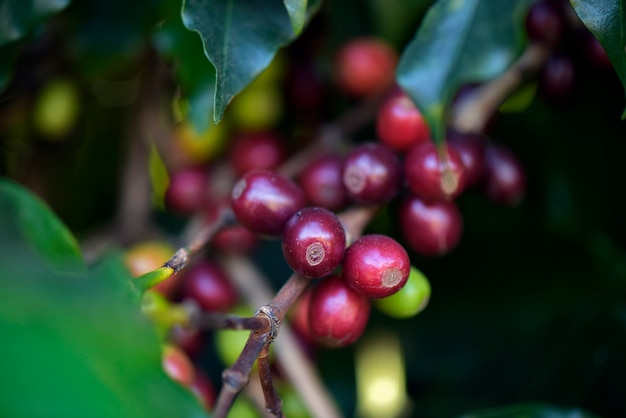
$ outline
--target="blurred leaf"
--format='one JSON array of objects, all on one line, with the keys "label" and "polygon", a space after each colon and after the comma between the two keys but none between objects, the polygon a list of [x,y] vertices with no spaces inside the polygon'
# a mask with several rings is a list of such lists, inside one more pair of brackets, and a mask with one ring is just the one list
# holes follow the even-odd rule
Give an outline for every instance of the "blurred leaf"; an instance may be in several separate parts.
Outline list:
[{"label": "blurred leaf", "polygon": [[515,2],[496,0],[443,0],[436,3],[427,13],[415,37],[404,51],[397,70],[398,81],[423,113],[429,124],[435,141],[439,142],[444,141],[446,109],[459,87],[467,83],[484,81],[497,76],[505,70],[519,54],[523,45],[522,24],[528,6],[533,0],[519,0]]},{"label": "blurred leaf", "polygon": [[197,31],[202,38],[206,55],[216,68],[217,80],[214,104],[214,120],[219,123],[229,102],[270,64],[279,48],[287,44],[295,38],[291,22],[283,4],[277,0],[268,1],[260,0],[186,0],[183,4],[183,22],[188,29]]},{"label": "blurred leaf", "polygon": [[215,70],[212,64],[205,58],[201,39],[195,34],[186,29],[182,22],[181,13],[182,1],[169,1],[164,3],[166,19],[154,33],[153,38],[154,44],[162,56],[169,60],[173,61],[176,80],[180,86],[189,106],[189,112],[188,116],[197,132],[205,132],[209,127],[213,110],[213,100],[215,93]]},{"label": "blurred leaf", "polygon": [[304,26],[305,22],[307,6],[307,0],[284,0],[285,6],[291,20],[293,30],[296,35],[300,34]]},{"label": "blurred leaf", "polygon": [[[626,89],[626,53],[624,46],[626,43],[626,19],[624,2],[619,0],[570,0],[571,4],[578,15],[585,25],[597,39],[606,51],[623,85]],[[626,118],[626,109],[621,117]]]},{"label": "blurred leaf", "polygon": [[593,418],[597,416],[576,408],[559,408],[543,404],[528,403],[526,404],[520,404],[497,408],[488,409],[467,413],[458,418]]},{"label": "blurred leaf", "polygon": [[68,6],[71,0],[39,0],[35,1],[15,0],[4,0],[0,6],[0,46],[21,39],[40,21],[44,18],[63,9]]},{"label": "blurred leaf", "polygon": [[55,267],[71,270],[81,270],[85,267],[79,247],[74,237],[71,233],[55,215],[45,203],[21,186],[7,179],[0,179],[0,228],[3,232],[4,239],[0,239],[0,249],[5,249],[11,246],[22,249],[26,248],[39,254]]},{"label": "blurred leaf", "polygon": [[139,307],[119,288],[130,281],[119,258],[112,258],[86,274],[72,275],[51,271],[34,259],[24,258],[23,254],[3,253],[1,257],[0,292],[3,296],[3,302],[0,306],[0,332],[3,337],[0,354],[0,415],[10,417],[33,417],[40,416],[63,417],[205,417],[206,415],[192,394],[166,376],[161,365],[160,343],[153,327],[139,312]]},{"label": "blurred leaf", "polygon": [[160,209],[165,209],[164,197],[169,183],[169,176],[164,163],[155,145],[151,143],[149,157],[149,170],[152,188],[152,201],[155,206]]},{"label": "blurred leaf", "polygon": [[371,11],[372,19],[378,35],[391,42],[396,45],[405,45],[408,39],[414,32],[425,12],[432,4],[434,0],[368,0]]}]

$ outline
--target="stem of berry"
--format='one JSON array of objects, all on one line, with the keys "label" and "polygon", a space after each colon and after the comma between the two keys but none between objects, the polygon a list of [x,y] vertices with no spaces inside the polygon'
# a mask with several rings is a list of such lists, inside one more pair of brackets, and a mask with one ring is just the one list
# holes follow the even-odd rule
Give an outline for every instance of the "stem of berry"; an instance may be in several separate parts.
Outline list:
[{"label": "stem of berry", "polygon": [[268,343],[263,348],[257,360],[258,369],[265,400],[266,410],[275,416],[281,418],[283,417],[282,406],[282,402],[274,386],[271,371],[269,357],[269,350],[270,344]]},{"label": "stem of berry", "polygon": [[473,96],[467,100],[459,103],[453,113],[452,125],[461,132],[482,133],[488,120],[498,109],[501,104],[527,79],[538,71],[547,60],[552,50],[549,45],[537,43],[531,43],[521,57],[503,74],[479,88]]}]

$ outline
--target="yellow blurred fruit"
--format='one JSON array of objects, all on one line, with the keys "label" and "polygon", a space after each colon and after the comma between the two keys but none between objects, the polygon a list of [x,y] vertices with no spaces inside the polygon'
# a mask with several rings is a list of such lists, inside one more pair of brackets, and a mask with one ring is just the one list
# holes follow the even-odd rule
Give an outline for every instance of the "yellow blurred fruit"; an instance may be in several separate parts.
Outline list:
[{"label": "yellow blurred fruit", "polygon": [[182,120],[177,126],[175,132],[174,140],[177,147],[190,162],[197,163],[207,162],[217,156],[222,150],[226,144],[228,136],[228,127],[225,121],[217,125],[211,124],[207,130],[203,132],[197,132],[189,120]]},{"label": "yellow blurred fruit", "polygon": [[[175,251],[175,248],[168,244],[160,241],[148,241],[136,244],[128,249],[124,256],[124,262],[133,277],[137,277],[154,270],[160,267],[171,258]],[[177,286],[180,276],[176,274],[152,288],[154,290],[164,295],[168,296],[172,294]]]},{"label": "yellow blurred fruit", "polygon": [[35,129],[46,138],[53,141],[60,141],[68,134],[75,124],[79,113],[79,106],[80,98],[77,86],[69,80],[63,79],[57,79],[47,84],[42,90],[37,98],[34,105],[33,122]]},{"label": "yellow blurred fruit", "polygon": [[282,116],[284,108],[284,103],[282,95],[278,87],[271,85],[264,85],[250,86],[236,96],[227,111],[227,115],[230,117],[232,122],[238,130],[258,130],[267,129],[275,126]]}]

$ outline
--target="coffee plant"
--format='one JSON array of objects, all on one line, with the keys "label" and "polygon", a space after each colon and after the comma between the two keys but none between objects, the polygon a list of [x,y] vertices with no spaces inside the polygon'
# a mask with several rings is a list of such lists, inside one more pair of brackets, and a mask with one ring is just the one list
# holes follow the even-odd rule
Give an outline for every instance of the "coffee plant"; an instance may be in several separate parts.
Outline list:
[{"label": "coffee plant", "polygon": [[626,5],[617,0],[137,0],[0,0],[0,417],[403,417],[546,418],[626,416],[624,389],[626,338],[626,200],[624,190],[626,50]]}]

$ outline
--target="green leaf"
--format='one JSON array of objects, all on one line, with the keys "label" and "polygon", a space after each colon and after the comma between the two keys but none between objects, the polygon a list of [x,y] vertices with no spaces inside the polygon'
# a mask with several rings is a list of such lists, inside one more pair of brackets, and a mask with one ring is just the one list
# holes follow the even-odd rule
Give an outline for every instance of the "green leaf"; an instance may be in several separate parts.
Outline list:
[{"label": "green leaf", "polygon": [[486,409],[465,414],[459,418],[595,418],[596,416],[577,408],[559,408],[549,405],[534,403],[527,403],[525,404],[519,404],[503,407]]},{"label": "green leaf", "polygon": [[[619,0],[570,0],[574,9],[584,24],[605,49],[614,68],[624,87],[626,88],[626,52],[625,48],[626,42],[626,7],[623,1]],[[626,110],[623,117],[626,118]]]},{"label": "green leaf", "polygon": [[165,20],[155,31],[153,35],[153,42],[160,54],[168,60],[173,61],[175,78],[181,88],[183,97],[189,106],[188,117],[197,132],[205,132],[209,127],[213,113],[213,101],[215,94],[215,88],[216,76],[214,67],[205,57],[201,39],[195,34],[186,29],[182,22],[181,13],[182,1],[168,1],[164,3]]},{"label": "green leaf", "polygon": [[0,179],[0,232],[0,250],[3,248],[14,247],[37,253],[54,267],[70,270],[81,270],[85,267],[78,244],[72,234],[50,209],[47,205],[25,188],[7,179]]},{"label": "green leaf", "polygon": [[306,17],[307,5],[307,0],[284,0],[284,4],[287,11],[291,20],[293,30],[295,34],[300,34],[304,26]]},{"label": "green leaf", "polygon": [[183,22],[188,29],[198,31],[203,41],[205,54],[215,67],[217,74],[215,97],[214,121],[220,122],[226,107],[233,97],[258,76],[271,62],[278,50],[296,37],[290,19],[283,4],[277,0],[268,1],[264,0],[184,0],[183,5]]},{"label": "green leaf", "polygon": [[160,343],[152,324],[140,314],[139,307],[120,286],[127,286],[130,279],[119,258],[109,259],[90,272],[77,275],[51,271],[46,266],[23,254],[7,252],[1,254],[0,291],[4,299],[0,306],[0,333],[3,337],[0,352],[0,415],[10,417],[31,417],[40,416],[63,417],[203,417],[207,416],[190,392],[167,377],[162,368]]},{"label": "green leaf", "polygon": [[414,101],[429,123],[434,140],[440,144],[444,139],[446,111],[448,106],[459,87],[469,82],[481,82],[497,76],[507,69],[520,52],[525,40],[522,29],[523,18],[532,0],[505,1],[497,0],[440,0],[428,11],[415,37],[403,53],[397,71],[398,82]]},{"label": "green leaf", "polygon": [[23,38],[40,20],[65,8],[70,2],[70,0],[40,0],[36,1],[14,0],[4,0],[0,6],[0,46]]}]

